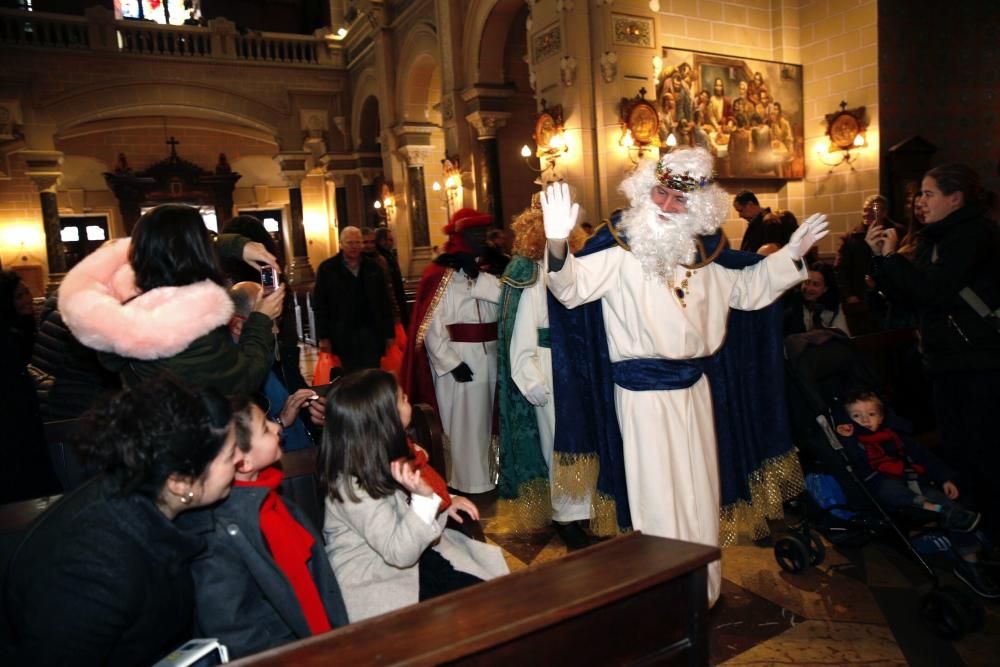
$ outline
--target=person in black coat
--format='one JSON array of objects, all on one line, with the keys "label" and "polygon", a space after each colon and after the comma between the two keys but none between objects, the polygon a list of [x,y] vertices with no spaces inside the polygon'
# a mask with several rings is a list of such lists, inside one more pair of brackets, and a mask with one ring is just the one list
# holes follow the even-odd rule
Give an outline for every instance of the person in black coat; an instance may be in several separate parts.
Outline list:
[{"label": "person in black coat", "polygon": [[376,251],[385,258],[390,271],[390,280],[404,330],[409,327],[409,306],[407,302],[403,277],[399,263],[392,230],[387,227],[380,227],[375,229],[375,241]]},{"label": "person in black coat", "polygon": [[757,252],[758,248],[770,242],[767,236],[768,227],[763,219],[771,212],[771,208],[762,208],[757,198],[753,192],[745,190],[737,194],[732,205],[740,217],[747,221],[748,225],[741,242],[740,251]]},{"label": "person in black coat", "polygon": [[345,372],[365,368],[378,368],[382,357],[394,339],[395,324],[384,273],[374,262],[362,255],[362,235],[359,228],[348,226],[341,231],[341,252],[321,263],[317,271],[313,303],[320,351],[331,352],[339,357]]},{"label": "person in black coat", "polygon": [[214,503],[228,495],[235,472],[235,440],[230,423],[233,410],[222,396],[213,390],[189,391],[170,379],[157,378],[116,396],[89,416],[91,436],[81,446],[86,457],[101,464],[105,474],[78,487],[38,519],[9,562],[3,602],[11,636],[0,653],[0,663],[12,665],[150,665],[191,637],[194,594],[189,560],[204,548],[203,539],[179,531],[172,519],[185,510]]},{"label": "person in black coat", "polygon": [[966,287],[993,312],[1000,306],[1000,227],[983,215],[983,199],[977,173],[966,165],[938,166],[927,173],[922,181],[920,197],[927,224],[916,236],[916,248],[910,258],[896,252],[900,236],[895,228],[872,225],[865,238],[875,257],[873,275],[878,288],[891,298],[904,299],[917,310],[923,360],[932,381],[935,410],[942,437],[945,457],[958,471],[965,488],[970,491],[965,498],[967,505],[983,511],[985,527],[996,532],[1000,515],[994,477],[1000,466],[1000,449],[996,445],[996,428],[993,418],[1000,389],[1000,330],[995,316],[983,317],[959,294]]}]

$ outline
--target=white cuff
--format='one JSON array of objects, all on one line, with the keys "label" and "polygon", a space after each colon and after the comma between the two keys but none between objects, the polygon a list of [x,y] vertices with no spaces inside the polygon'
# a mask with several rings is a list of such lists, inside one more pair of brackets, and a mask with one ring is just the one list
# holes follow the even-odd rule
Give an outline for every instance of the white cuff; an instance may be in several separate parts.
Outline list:
[{"label": "white cuff", "polygon": [[430,496],[426,496],[414,494],[411,495],[411,508],[424,523],[430,525],[435,522],[439,506],[443,500],[435,493]]}]

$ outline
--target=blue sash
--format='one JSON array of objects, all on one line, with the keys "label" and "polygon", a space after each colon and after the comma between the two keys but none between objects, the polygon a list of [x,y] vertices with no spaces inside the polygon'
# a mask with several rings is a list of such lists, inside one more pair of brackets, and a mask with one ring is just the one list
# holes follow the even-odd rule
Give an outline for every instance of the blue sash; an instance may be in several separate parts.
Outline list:
[{"label": "blue sash", "polygon": [[656,391],[686,389],[691,387],[701,378],[705,371],[705,360],[701,358],[681,360],[676,360],[657,358],[648,358],[644,359],[632,359],[612,363],[612,376],[615,384],[630,391]]}]

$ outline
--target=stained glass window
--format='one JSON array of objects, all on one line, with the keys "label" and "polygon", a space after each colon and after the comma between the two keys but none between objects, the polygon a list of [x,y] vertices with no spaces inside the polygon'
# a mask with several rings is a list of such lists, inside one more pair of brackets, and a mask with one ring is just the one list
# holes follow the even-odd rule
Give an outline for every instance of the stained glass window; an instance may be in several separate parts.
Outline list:
[{"label": "stained glass window", "polygon": [[186,23],[197,22],[201,19],[200,0],[114,0],[116,16],[119,19],[141,19],[163,24],[181,25]]}]

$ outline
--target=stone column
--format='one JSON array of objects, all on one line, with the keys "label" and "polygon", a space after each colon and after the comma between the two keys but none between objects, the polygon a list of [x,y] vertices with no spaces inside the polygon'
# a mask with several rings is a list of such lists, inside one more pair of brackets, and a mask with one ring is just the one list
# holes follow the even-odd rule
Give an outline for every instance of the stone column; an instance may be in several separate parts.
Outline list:
[{"label": "stone column", "polygon": [[63,153],[56,151],[24,151],[20,153],[27,166],[25,174],[38,189],[45,237],[48,268],[48,278],[47,293],[51,294],[57,289],[67,270],[65,255],[62,243],[56,188],[62,175],[61,165],[63,160]]},{"label": "stone column", "polygon": [[479,158],[477,186],[480,196],[480,209],[488,212],[493,216],[495,224],[502,225],[503,219],[501,183],[496,133],[505,123],[510,114],[506,112],[493,112],[475,111],[465,117],[476,130],[481,150]]},{"label": "stone column", "polygon": [[286,245],[290,245],[292,258],[285,269],[286,278],[290,286],[297,287],[314,282],[315,273],[309,261],[303,223],[303,212],[301,190],[301,183],[307,174],[307,160],[312,154],[306,151],[291,151],[279,153],[274,159],[278,163],[282,174],[288,185],[290,207],[290,219],[284,227]]},{"label": "stone column", "polygon": [[432,149],[428,147],[407,146],[400,149],[399,152],[406,162],[407,170],[407,186],[406,197],[408,205],[408,211],[411,245],[413,249],[430,247],[429,219],[426,195],[426,185],[424,173],[424,163]]}]

